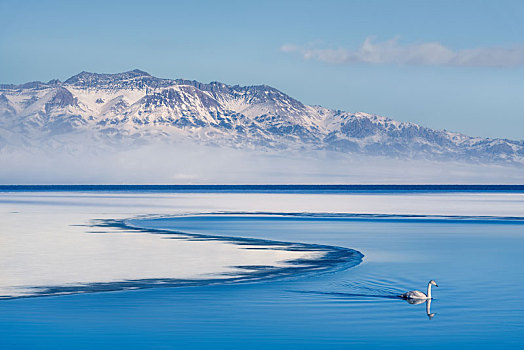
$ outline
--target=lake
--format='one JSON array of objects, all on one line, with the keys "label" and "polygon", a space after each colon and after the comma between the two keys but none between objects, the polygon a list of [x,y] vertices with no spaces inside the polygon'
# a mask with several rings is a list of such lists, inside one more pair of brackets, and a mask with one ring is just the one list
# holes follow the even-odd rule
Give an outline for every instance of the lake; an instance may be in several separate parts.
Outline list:
[{"label": "lake", "polygon": [[[0,283],[0,347],[5,348],[229,348],[341,349],[378,348],[515,348],[524,345],[524,307],[520,301],[524,284],[524,191],[519,188],[400,188],[332,189],[290,188],[241,189],[185,188],[181,189],[115,188],[12,188],[1,188],[0,199],[2,279]],[[414,288],[425,292],[429,279],[436,280],[431,303],[410,304],[396,296]]]}]

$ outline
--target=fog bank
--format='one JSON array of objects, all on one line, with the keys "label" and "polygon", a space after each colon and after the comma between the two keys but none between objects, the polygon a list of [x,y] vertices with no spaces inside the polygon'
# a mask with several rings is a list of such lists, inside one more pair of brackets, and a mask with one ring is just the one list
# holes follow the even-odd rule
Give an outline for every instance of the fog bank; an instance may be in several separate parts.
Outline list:
[{"label": "fog bank", "polygon": [[521,184],[524,177],[524,168],[516,166],[471,164],[462,162],[439,162],[419,160],[396,160],[377,157],[368,157],[321,151],[302,153],[292,152],[257,152],[189,144],[145,146],[115,151],[90,150],[83,152],[73,152],[34,150],[4,150],[0,155],[0,183],[5,184],[320,184],[469,184]]}]

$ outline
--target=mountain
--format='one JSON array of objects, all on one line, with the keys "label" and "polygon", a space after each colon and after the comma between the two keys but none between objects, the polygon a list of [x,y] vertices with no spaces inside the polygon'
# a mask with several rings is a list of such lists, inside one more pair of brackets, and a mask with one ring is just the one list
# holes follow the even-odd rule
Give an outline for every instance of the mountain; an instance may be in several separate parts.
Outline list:
[{"label": "mountain", "polygon": [[364,113],[352,113],[315,106],[308,106],[276,89],[266,85],[252,86],[232,86],[217,82],[206,84],[188,80],[158,78],[139,70],[115,74],[102,74],[82,72],[64,81],[32,82],[20,85],[0,85],[0,149],[35,148],[77,150],[88,144],[101,150],[105,147],[124,147],[161,142],[173,143],[190,141],[214,146],[273,151],[296,151],[321,150],[409,159],[456,160],[464,161],[524,164],[524,141],[472,137],[457,133],[426,128],[413,123],[398,122],[385,117]]}]

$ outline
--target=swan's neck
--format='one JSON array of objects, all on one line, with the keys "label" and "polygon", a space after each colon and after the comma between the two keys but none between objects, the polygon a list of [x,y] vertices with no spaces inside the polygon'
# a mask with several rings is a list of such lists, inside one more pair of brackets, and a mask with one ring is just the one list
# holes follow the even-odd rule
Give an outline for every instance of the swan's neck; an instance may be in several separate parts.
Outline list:
[{"label": "swan's neck", "polygon": [[431,283],[428,283],[427,292],[427,298],[430,299],[432,298],[431,293],[431,287],[432,287]]}]

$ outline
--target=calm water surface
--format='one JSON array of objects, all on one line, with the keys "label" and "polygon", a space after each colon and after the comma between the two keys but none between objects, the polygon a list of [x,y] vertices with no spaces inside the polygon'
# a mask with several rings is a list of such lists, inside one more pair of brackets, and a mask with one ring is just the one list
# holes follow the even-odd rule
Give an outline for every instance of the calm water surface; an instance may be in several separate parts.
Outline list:
[{"label": "calm water surface", "polygon": [[[327,244],[355,249],[366,255],[359,266],[349,269],[257,283],[221,285],[184,288],[166,288],[8,300],[0,301],[0,348],[11,348],[252,348],[340,349],[371,348],[516,348],[524,345],[524,306],[521,299],[524,288],[524,225],[514,222],[462,222],[454,220],[366,220],[267,216],[192,216],[151,220],[131,220],[131,224],[149,228],[158,228],[208,234],[260,238],[282,241]],[[438,281],[430,311],[434,316],[429,318],[425,304],[413,305],[393,297],[398,293],[413,289],[425,290],[429,278]]]}]

